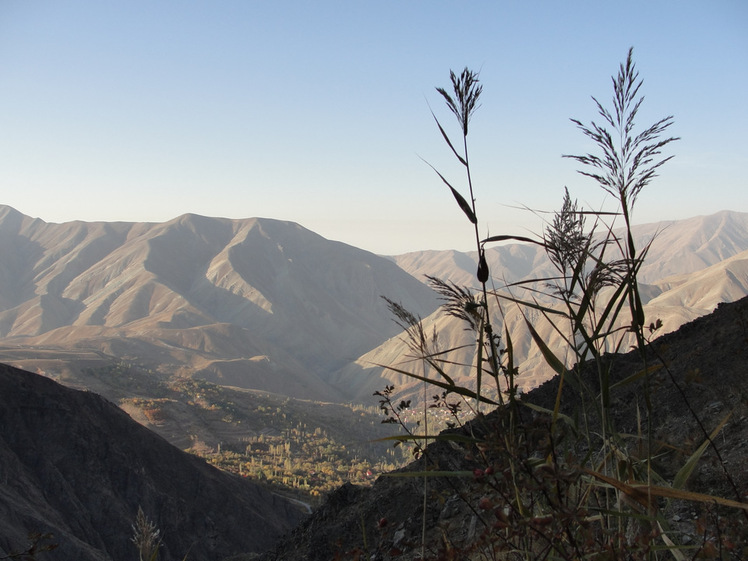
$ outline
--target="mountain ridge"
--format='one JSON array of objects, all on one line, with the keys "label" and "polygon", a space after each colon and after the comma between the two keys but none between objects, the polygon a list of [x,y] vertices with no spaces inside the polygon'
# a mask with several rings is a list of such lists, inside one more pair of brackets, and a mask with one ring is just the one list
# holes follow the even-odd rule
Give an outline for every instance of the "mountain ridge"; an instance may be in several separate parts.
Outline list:
[{"label": "mountain ridge", "polygon": [[[698,216],[686,219],[634,225],[632,231],[636,247],[640,249],[652,242],[652,246],[641,268],[639,280],[645,283],[653,282],[672,275],[695,272],[748,249],[748,213],[724,210],[711,215]],[[411,252],[391,257],[401,268],[422,281],[425,275],[431,275],[463,285],[475,286],[475,270],[477,266],[477,253],[473,251],[463,252],[455,250],[430,250],[421,252]],[[486,247],[486,257],[490,271],[501,271],[509,274],[505,278],[508,283],[533,277],[542,277],[551,271],[543,249],[536,245],[513,242]],[[620,235],[621,231],[613,230]]]}]

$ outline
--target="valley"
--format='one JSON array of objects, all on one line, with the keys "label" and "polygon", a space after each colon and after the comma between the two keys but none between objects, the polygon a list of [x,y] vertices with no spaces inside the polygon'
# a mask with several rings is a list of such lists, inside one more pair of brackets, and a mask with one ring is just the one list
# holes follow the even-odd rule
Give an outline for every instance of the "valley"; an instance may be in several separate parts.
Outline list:
[{"label": "valley", "polygon": [[[256,481],[284,495],[316,505],[326,493],[349,480],[364,484],[383,472],[392,470],[410,458],[405,448],[394,449],[390,444],[375,440],[392,434],[391,428],[384,426],[374,398],[371,406],[300,400],[262,391],[223,386],[198,378],[167,378],[136,364],[102,355],[77,356],[47,351],[58,358],[43,361],[44,353],[1,350],[13,364],[36,364],[36,372],[73,387],[93,391],[115,403],[136,421],[163,437],[178,448],[199,456],[222,469]],[[62,356],[66,365],[58,370],[60,362]]]}]

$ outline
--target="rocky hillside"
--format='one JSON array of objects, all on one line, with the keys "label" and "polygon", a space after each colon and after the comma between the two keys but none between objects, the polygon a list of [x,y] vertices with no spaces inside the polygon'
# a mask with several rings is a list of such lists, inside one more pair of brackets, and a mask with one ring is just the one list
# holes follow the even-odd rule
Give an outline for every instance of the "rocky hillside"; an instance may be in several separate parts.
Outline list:
[{"label": "rocky hillside", "polygon": [[[658,501],[664,526],[673,542],[691,547],[684,558],[698,557],[743,560],[748,553],[748,518],[740,510],[748,510],[748,377],[748,297],[737,302],[721,305],[714,312],[654,341],[650,361],[668,366],[652,376],[652,416],[650,420],[657,449],[655,471],[665,479],[657,482],[665,487],[705,439],[704,431],[711,432],[725,423],[687,480],[686,489],[744,503],[724,509],[689,501]],[[451,433],[466,439],[431,443],[423,457],[394,476],[381,476],[371,488],[346,485],[330,496],[327,503],[288,536],[275,550],[262,556],[262,561],[321,561],[331,559],[367,559],[409,561],[421,558],[421,535],[426,497],[426,559],[485,559],[475,552],[497,535],[509,531],[508,522],[501,526],[503,504],[495,502],[503,479],[511,476],[500,465],[484,460],[505,437],[497,433],[499,425],[496,411]],[[615,388],[611,396],[617,430],[631,436],[647,432],[643,385],[628,383]],[[611,365],[611,383],[622,381],[641,369],[641,361],[635,353],[605,357]],[[526,403],[552,409],[558,390],[557,380],[552,380],[521,398]],[[584,407],[567,384],[561,398],[562,412],[578,420]],[[543,416],[523,407],[519,410],[523,425],[544,435]],[[423,478],[421,470],[450,472],[455,475]],[[585,382],[595,388],[597,374],[587,369]],[[721,525],[715,536],[705,538],[716,520]],[[542,520],[541,532],[552,532],[547,520]],[[533,531],[528,525],[520,527],[520,536]],[[540,486],[540,472],[528,484]],[[714,546],[721,532],[723,545]],[[635,458],[636,439],[631,438]],[[490,475],[486,463],[496,471]]]},{"label": "rocky hillside", "polygon": [[0,364],[0,539],[0,557],[25,550],[29,533],[54,534],[47,542],[58,546],[42,558],[51,561],[99,561],[137,559],[137,554],[131,541],[133,524],[139,507],[159,528],[163,542],[160,560],[173,561],[185,558],[220,560],[235,554],[264,551],[304,516],[297,506],[244,479],[220,471],[197,458],[178,450],[134,421],[120,409],[94,393],[72,390],[41,376]]}]

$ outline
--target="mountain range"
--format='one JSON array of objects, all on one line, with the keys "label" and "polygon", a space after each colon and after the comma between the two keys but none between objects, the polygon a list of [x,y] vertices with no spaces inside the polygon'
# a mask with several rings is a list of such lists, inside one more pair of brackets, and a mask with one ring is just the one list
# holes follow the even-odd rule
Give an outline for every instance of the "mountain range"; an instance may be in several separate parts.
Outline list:
[{"label": "mountain range", "polygon": [[[130,360],[162,377],[189,376],[231,386],[268,391],[292,397],[334,402],[351,401],[371,402],[371,393],[392,382],[407,390],[413,382],[380,366],[399,363],[409,353],[381,295],[397,302],[438,330],[443,348],[468,345],[456,362],[471,357],[470,340],[462,325],[441,312],[435,293],[423,282],[427,274],[462,285],[475,286],[476,253],[449,251],[425,251],[386,258],[324,238],[294,223],[260,218],[233,220],[187,214],[165,223],[79,222],[55,224],[28,217],[7,206],[0,206],[0,359],[74,385],[80,381],[80,369],[116,359]],[[748,292],[748,213],[725,211],[713,215],[634,227],[637,247],[653,242],[639,276],[648,317],[662,319],[663,334],[714,309],[721,301],[733,301]],[[487,248],[486,258],[497,289],[521,279],[544,278],[552,274],[552,266],[539,245],[513,243]],[[517,307],[510,307],[503,318],[497,319],[497,332],[504,332],[504,323],[512,335],[523,384],[528,390],[552,375],[532,345]],[[549,325],[537,327],[553,347],[555,337]],[[468,367],[457,378],[471,376]]]}]

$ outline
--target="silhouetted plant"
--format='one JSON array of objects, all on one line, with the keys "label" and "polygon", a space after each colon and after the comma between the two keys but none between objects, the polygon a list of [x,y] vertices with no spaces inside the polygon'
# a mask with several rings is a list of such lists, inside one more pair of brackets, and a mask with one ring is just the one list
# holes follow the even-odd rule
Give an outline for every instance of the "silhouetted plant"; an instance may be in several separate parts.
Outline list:
[{"label": "silhouetted plant", "polygon": [[[460,124],[463,148],[458,151],[435,115],[440,133],[466,171],[469,201],[437,171],[473,227],[477,243],[479,291],[429,276],[428,281],[443,301],[442,311],[461,320],[476,337],[475,357],[476,391],[455,383],[450,371],[450,352],[428,343],[439,336],[427,337],[421,319],[388,300],[397,321],[405,328],[411,352],[439,375],[432,379],[391,365],[387,368],[440,388],[432,404],[457,412],[448,396],[454,394],[496,407],[490,421],[479,414],[467,428],[471,432],[460,441],[452,432],[430,437],[465,446],[465,455],[482,466],[459,473],[433,472],[432,477],[464,476],[468,491],[463,495],[484,528],[476,538],[459,549],[452,543],[435,558],[485,559],[658,559],[664,555],[681,561],[694,556],[719,559],[732,543],[720,523],[704,524],[702,544],[680,545],[662,513],[664,503],[675,500],[740,509],[748,518],[748,507],[738,493],[735,500],[685,491],[684,486],[699,459],[728,421],[726,417],[709,435],[701,425],[705,439],[669,483],[654,470],[655,449],[651,431],[652,401],[649,374],[667,365],[649,365],[647,330],[637,277],[652,241],[637,249],[633,239],[631,218],[636,199],[670,157],[661,156],[662,149],[678,138],[661,138],[674,121],[668,116],[637,134],[634,121],[643,101],[631,49],[613,82],[613,110],[609,110],[593,98],[604,125],[572,120],[602,153],[568,157],[584,165],[580,173],[593,179],[618,202],[615,212],[586,211],[565,191],[562,206],[538,240],[509,234],[480,239],[466,137],[482,91],[476,74],[466,68],[459,76],[451,71],[452,92],[436,88]],[[529,334],[549,367],[558,375],[554,408],[547,409],[518,396],[512,339],[505,330],[505,349],[493,331],[494,317],[514,303],[519,307]],[[543,246],[557,273],[550,279],[528,279],[490,290],[485,245],[508,240],[531,242]],[[614,421],[612,391],[641,382],[646,434],[629,435],[619,430]],[[640,351],[641,370],[614,384],[611,380],[613,354],[631,343]],[[535,325],[540,320],[547,322],[563,341],[566,354],[550,348]],[[572,417],[561,410],[562,389],[569,387],[583,410]],[[388,385],[385,404],[390,422],[399,422],[393,387]],[[480,381],[485,374],[497,380],[497,401],[483,394]],[[584,364],[591,364],[597,374],[597,386],[585,380]],[[421,444],[427,436],[407,434],[392,438],[398,442],[411,437]],[[623,236],[614,233],[615,217],[623,216]],[[525,296],[514,296],[516,288],[523,288]],[[654,331],[661,323],[652,321],[648,330]],[[425,532],[421,552],[425,559]]]},{"label": "silhouetted plant", "polygon": [[[467,187],[470,199],[469,203],[465,198],[449,181],[430,164],[429,165],[449,188],[457,203],[472,225],[478,254],[478,264],[475,276],[481,285],[482,299],[471,298],[475,306],[465,312],[476,321],[481,333],[478,338],[478,359],[475,366],[476,376],[475,407],[479,412],[482,396],[483,365],[484,360],[489,364],[488,371],[496,381],[498,398],[501,403],[503,399],[498,377],[501,371],[498,346],[498,337],[494,334],[489,307],[487,284],[490,274],[485,255],[484,244],[481,240],[470,163],[467,137],[469,130],[469,124],[475,112],[480,106],[480,97],[482,90],[477,73],[465,67],[459,76],[454,71],[450,72],[452,93],[441,87],[436,88],[459,123],[463,146],[458,150],[436,116],[432,115],[443,138],[454,155],[465,169]],[[448,285],[438,286],[441,281],[431,278],[432,283],[451,308],[453,314],[463,302],[464,296],[456,293]],[[507,381],[511,387],[513,382]]]},{"label": "silhouetted plant", "polygon": [[160,531],[155,524],[147,518],[141,507],[138,507],[136,518],[132,526],[133,536],[131,539],[138,551],[139,561],[157,561],[161,542]]},{"label": "silhouetted plant", "polygon": [[618,76],[614,80],[613,112],[606,109],[597,99],[593,98],[599,113],[607,125],[599,125],[593,121],[588,126],[576,119],[572,119],[579,129],[598,146],[603,154],[565,155],[584,165],[580,173],[595,180],[599,186],[616,199],[625,222],[626,238],[623,248],[625,260],[629,267],[628,281],[632,285],[628,295],[638,346],[643,350],[644,342],[644,316],[643,307],[636,284],[636,273],[642,261],[638,259],[631,229],[631,217],[637,197],[656,175],[659,168],[674,156],[660,157],[663,148],[679,138],[675,137],[660,138],[673,123],[673,117],[669,116],[661,119],[638,134],[634,134],[635,120],[645,97],[638,95],[642,84],[633,60],[633,48],[630,48],[625,62],[620,65]]}]

